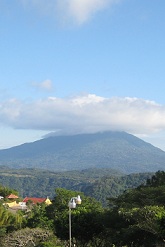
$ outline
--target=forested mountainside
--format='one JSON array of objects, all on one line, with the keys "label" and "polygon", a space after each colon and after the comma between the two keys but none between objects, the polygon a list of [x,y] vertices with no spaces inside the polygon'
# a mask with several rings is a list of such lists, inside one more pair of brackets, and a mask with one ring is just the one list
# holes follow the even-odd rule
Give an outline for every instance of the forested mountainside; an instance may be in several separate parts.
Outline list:
[{"label": "forested mountainside", "polygon": [[141,184],[145,183],[147,179],[151,177],[152,173],[144,173],[125,175],[114,170],[110,169],[89,169],[80,171],[62,172],[57,173],[50,171],[41,170],[35,169],[21,169],[23,170],[15,169],[10,169],[6,167],[1,167],[0,174],[0,184],[7,187],[11,187],[19,192],[22,197],[30,196],[31,197],[48,197],[53,198],[55,194],[55,189],[60,187],[71,190],[84,192],[85,195],[93,197],[99,201],[106,206],[106,197],[116,197],[124,191],[129,188],[134,188]]},{"label": "forested mountainside", "polygon": [[165,152],[149,144],[134,136],[124,132],[102,132],[104,133],[89,134],[85,134],[70,136],[54,136],[31,143],[27,143],[22,145],[0,151],[0,166],[4,165],[13,168],[38,168],[47,169],[55,171],[60,171],[79,170],[91,168],[110,168],[118,170],[125,173],[154,172],[158,170],[164,170],[165,166]]}]

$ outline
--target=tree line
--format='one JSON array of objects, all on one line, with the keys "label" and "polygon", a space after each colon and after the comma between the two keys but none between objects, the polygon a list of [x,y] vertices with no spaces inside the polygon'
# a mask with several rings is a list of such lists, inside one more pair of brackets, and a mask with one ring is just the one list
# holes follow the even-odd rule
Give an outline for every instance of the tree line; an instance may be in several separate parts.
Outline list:
[{"label": "tree line", "polygon": [[79,171],[65,172],[54,172],[45,170],[33,169],[10,169],[5,167],[0,169],[0,184],[3,184],[4,186],[11,187],[19,192],[22,197],[30,196],[31,197],[44,197],[48,196],[52,199],[55,195],[55,189],[60,187],[65,189],[79,191],[83,192],[87,196],[91,196],[102,203],[105,206],[107,203],[106,197],[117,197],[122,193],[129,188],[134,188],[141,184],[145,184],[147,179],[151,177],[154,173],[139,173],[126,175],[111,169],[95,169],[97,168],[83,170]]},{"label": "tree line", "polygon": [[[68,246],[69,232],[68,211],[68,203],[70,199],[80,194],[83,203],[71,211],[72,223],[72,242],[78,247],[161,247],[165,246],[165,171],[157,171],[152,177],[147,179],[146,184],[142,184],[132,189],[127,190],[116,198],[107,198],[108,205],[106,208],[94,198],[87,196],[82,192],[69,190],[62,188],[56,188],[54,197],[51,205],[47,206],[45,204],[31,205],[29,201],[28,211],[18,211],[14,214],[7,208],[4,207],[2,200],[0,206],[0,246],[4,247],[8,246],[29,247],[35,246],[40,247],[61,247]],[[1,185],[0,192],[3,193],[3,187]],[[6,191],[4,191],[5,196]]]}]

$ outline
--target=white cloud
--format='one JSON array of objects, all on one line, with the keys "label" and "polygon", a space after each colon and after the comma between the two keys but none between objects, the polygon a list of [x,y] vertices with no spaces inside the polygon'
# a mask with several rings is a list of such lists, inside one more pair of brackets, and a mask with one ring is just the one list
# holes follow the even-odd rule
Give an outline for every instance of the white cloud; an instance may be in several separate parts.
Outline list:
[{"label": "white cloud", "polygon": [[29,103],[20,101],[14,99],[0,103],[0,122],[14,128],[23,129],[27,129],[51,131],[58,131],[62,134],[89,133],[100,131],[116,130],[117,131],[125,131],[134,134],[146,134],[154,133],[165,130],[165,107],[157,104],[154,102],[136,98],[105,98],[90,94],[69,98],[55,98],[51,97],[46,99]]},{"label": "white cloud", "polygon": [[44,90],[48,90],[49,91],[53,88],[53,84],[51,80],[48,79],[39,83],[35,82],[32,83],[32,87],[33,86],[40,89]]},{"label": "white cloud", "polygon": [[102,9],[108,5],[111,1],[105,0],[63,0],[65,1],[58,0],[58,8],[60,9],[60,13],[63,14],[63,19],[65,15],[65,18],[70,18],[74,20],[79,24],[81,24],[85,22],[94,14],[98,11]]},{"label": "white cloud", "polygon": [[82,24],[90,19],[94,14],[103,9],[117,3],[121,1],[122,0],[18,0],[26,7],[30,7],[28,6],[34,7],[44,14],[47,14],[56,16],[58,15],[62,20],[66,21],[70,20],[75,22],[78,24]]}]

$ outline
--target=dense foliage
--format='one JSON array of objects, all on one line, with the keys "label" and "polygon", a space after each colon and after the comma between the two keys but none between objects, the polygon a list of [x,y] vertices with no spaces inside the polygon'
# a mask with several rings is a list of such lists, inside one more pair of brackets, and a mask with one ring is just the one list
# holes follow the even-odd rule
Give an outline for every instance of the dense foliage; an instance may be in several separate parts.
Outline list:
[{"label": "dense foliage", "polygon": [[123,235],[122,244],[127,244],[127,246],[144,246],[148,247],[155,246],[165,246],[165,192],[165,172],[159,171],[150,179],[148,179],[146,185],[141,185],[134,189],[129,190],[124,193],[115,199],[113,198],[109,199],[109,203],[112,208],[112,212],[117,212],[118,216],[125,221],[125,225],[120,228],[120,233]]},{"label": "dense foliage", "polygon": [[[14,215],[9,209],[4,207],[3,203],[0,204],[0,246],[4,247],[8,246],[29,247],[35,246],[39,247],[68,246],[69,232],[69,212],[68,203],[70,199],[81,195],[82,203],[75,208],[71,209],[72,231],[72,243],[75,243],[76,247],[165,247],[165,172],[158,170],[152,177],[147,179],[146,183],[139,186],[133,189],[129,189],[116,198],[108,198],[109,208],[103,208],[101,204],[95,199],[91,197],[85,196],[83,192],[80,192],[58,188],[55,191],[55,195],[51,205],[40,204],[30,207],[30,205],[27,211],[18,210]],[[0,191],[3,192],[3,186]]]},{"label": "dense foliage", "polygon": [[143,183],[146,183],[146,180],[151,177],[152,173],[142,173],[136,174],[124,175],[120,173],[115,170],[109,169],[95,169],[97,168],[83,170],[79,171],[65,172],[55,173],[55,172],[36,169],[11,169],[4,167],[0,171],[0,184],[3,184],[3,186],[11,187],[17,190],[22,197],[30,196],[37,197],[44,197],[48,196],[51,198],[53,198],[55,194],[55,189],[60,187],[65,189],[84,192],[85,195],[93,197],[99,201],[105,206],[107,197],[116,197],[122,193],[129,188],[134,188]]}]

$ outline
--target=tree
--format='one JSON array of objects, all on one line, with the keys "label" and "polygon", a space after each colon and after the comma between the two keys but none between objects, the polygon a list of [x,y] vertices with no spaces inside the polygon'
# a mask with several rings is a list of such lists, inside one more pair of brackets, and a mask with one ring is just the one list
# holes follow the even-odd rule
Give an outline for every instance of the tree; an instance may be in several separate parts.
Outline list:
[{"label": "tree", "polygon": [[102,227],[101,215],[103,211],[103,209],[100,203],[98,202],[93,198],[84,196],[84,194],[80,192],[69,191],[69,190],[58,188],[56,191],[56,195],[52,205],[49,207],[54,208],[54,212],[55,232],[59,238],[63,239],[64,240],[68,240],[69,236],[69,219],[68,215],[69,209],[68,204],[71,198],[75,197],[79,194],[80,195],[82,200],[82,204],[77,206],[75,209],[72,209],[72,236],[79,244],[85,244],[89,242],[93,239],[95,235],[99,234],[102,229],[103,225]]},{"label": "tree", "polygon": [[3,233],[4,231],[5,233],[5,230],[3,230],[1,229],[6,229],[6,231],[8,231],[10,231],[18,229],[22,227],[22,223],[23,224],[25,223],[25,219],[20,211],[18,211],[18,212],[14,214],[12,213],[2,205],[0,205],[0,228]]},{"label": "tree", "polygon": [[152,176],[151,179],[147,179],[147,181],[146,186],[155,187],[161,186],[165,185],[165,172],[163,171],[158,171],[155,173],[156,174]]},{"label": "tree", "polygon": [[42,204],[33,205],[33,207],[32,207],[29,215],[27,219],[27,227],[34,228],[39,227],[45,229],[52,229],[53,225],[53,220],[49,219],[49,216],[48,218],[46,207],[49,207],[44,203],[40,203]]},{"label": "tree", "polygon": [[0,196],[3,196],[4,198],[8,195],[12,193],[13,194],[18,195],[18,191],[15,190],[4,186],[0,185]]},{"label": "tree", "polygon": [[[162,221],[165,219],[165,208],[161,206],[146,206],[142,208],[122,209],[121,208],[119,213],[123,216],[125,220],[129,222],[129,229],[133,229],[137,231],[141,232],[141,240],[143,235],[144,238],[145,236],[145,242],[147,241],[148,242],[150,246],[155,244],[159,242],[164,244],[165,238],[165,232],[163,228],[165,227],[165,226]],[[134,240],[137,244],[137,239],[134,238]],[[151,240],[152,238],[152,242],[151,244]]]},{"label": "tree", "polygon": [[52,233],[46,230],[45,230],[38,228],[33,229],[25,228],[24,229],[18,230],[6,235],[6,236],[2,238],[0,243],[1,245],[1,247],[22,247],[32,247],[42,243],[42,242],[46,241],[51,237]]},{"label": "tree", "polygon": [[[165,210],[164,206],[165,202],[165,172],[157,172],[151,179],[147,181],[146,185],[142,185],[137,187],[137,188],[126,191],[121,195],[117,198],[110,198],[109,201],[110,206],[109,214],[112,215],[115,211],[118,216],[118,222],[124,223],[119,226],[114,221],[114,226],[116,239],[115,244],[120,246],[124,245],[129,246],[143,246],[147,247],[156,246],[156,244],[164,244],[165,236]],[[120,235],[118,236],[117,232],[120,232]],[[109,229],[112,229],[111,226],[109,226]]]},{"label": "tree", "polygon": [[121,207],[126,208],[139,207],[143,207],[147,205],[149,206],[152,205],[152,206],[157,205],[163,206],[165,203],[165,185],[160,185],[156,187],[150,186],[140,186],[134,189],[130,189],[126,191],[122,194],[120,195],[116,198],[110,198],[108,199],[109,203],[109,206],[114,207],[120,208]]}]

